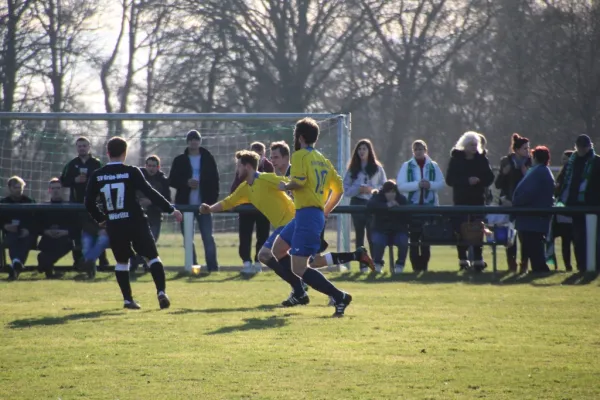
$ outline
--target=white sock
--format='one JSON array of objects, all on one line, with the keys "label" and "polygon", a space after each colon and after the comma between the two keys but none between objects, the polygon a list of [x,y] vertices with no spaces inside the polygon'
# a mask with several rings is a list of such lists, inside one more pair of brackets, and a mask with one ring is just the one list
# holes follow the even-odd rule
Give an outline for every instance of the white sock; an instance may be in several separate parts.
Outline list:
[{"label": "white sock", "polygon": [[333,261],[331,253],[326,253],[324,256],[327,264],[328,266],[332,266],[333,265]]}]

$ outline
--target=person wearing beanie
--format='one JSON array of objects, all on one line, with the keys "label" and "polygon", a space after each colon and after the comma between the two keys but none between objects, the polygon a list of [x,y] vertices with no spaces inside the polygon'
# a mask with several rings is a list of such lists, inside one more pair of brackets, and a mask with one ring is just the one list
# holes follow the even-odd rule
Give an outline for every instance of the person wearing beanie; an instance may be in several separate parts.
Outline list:
[{"label": "person wearing beanie", "polygon": [[[175,157],[172,163],[169,176],[169,185],[176,190],[175,203],[179,205],[199,205],[203,203],[212,204],[218,202],[219,192],[219,171],[215,160],[210,151],[201,146],[202,138],[198,130],[190,130],[186,136],[187,147],[183,153]],[[212,216],[210,214],[204,215],[196,213],[195,217],[200,231],[205,251],[206,264],[209,272],[217,271],[218,267],[216,246],[213,234]],[[193,252],[193,264],[198,265],[196,253],[194,245]],[[183,234],[184,227],[182,222],[181,229]]]},{"label": "person wearing beanie", "polygon": [[[517,133],[513,133],[511,140],[511,144],[508,155],[504,156],[500,161],[500,170],[495,182],[495,187],[500,190],[500,198],[499,205],[504,206],[511,206],[514,190],[525,175],[532,164],[530,153],[530,143],[529,139],[521,136]],[[517,271],[517,243],[506,249],[506,254],[509,271],[513,272]],[[521,267],[521,272],[527,271],[527,261],[522,258]]]},{"label": "person wearing beanie", "polygon": [[[564,168],[564,175],[560,192],[557,200],[568,206],[600,206],[600,157],[596,154],[590,137],[585,134],[580,134],[575,141],[575,152],[571,155]],[[573,223],[573,241],[578,272],[585,272],[587,265],[587,245],[586,220],[584,215],[574,215],[572,219]],[[600,265],[600,247],[596,241],[596,265]]]}]

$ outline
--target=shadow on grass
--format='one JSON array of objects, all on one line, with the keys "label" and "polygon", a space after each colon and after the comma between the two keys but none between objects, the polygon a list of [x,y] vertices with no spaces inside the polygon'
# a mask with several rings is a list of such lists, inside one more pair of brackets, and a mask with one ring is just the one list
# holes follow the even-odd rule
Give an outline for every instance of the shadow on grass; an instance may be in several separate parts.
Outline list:
[{"label": "shadow on grass", "polygon": [[212,275],[209,273],[203,272],[197,275],[191,274],[187,272],[178,272],[175,276],[166,278],[168,281],[179,280],[187,277],[187,283],[202,283],[206,282],[213,283],[233,281],[248,281],[253,279],[258,274],[247,274],[235,273],[231,274],[227,273],[227,276],[222,279],[212,279],[209,281],[205,280]]},{"label": "shadow on grass", "polygon": [[195,309],[191,309],[185,308],[170,312],[170,314],[177,315],[190,314],[197,313],[212,314],[232,312],[239,312],[262,311],[271,311],[275,309],[284,308],[278,304],[273,304],[265,305],[267,304],[254,307],[221,308]]},{"label": "shadow on grass", "polygon": [[51,326],[65,324],[72,321],[85,320],[89,320],[107,316],[120,315],[121,313],[112,310],[105,310],[103,311],[96,311],[84,313],[79,313],[56,317],[52,316],[33,318],[20,319],[12,321],[7,324],[7,327],[11,329],[20,329],[41,326]]},{"label": "shadow on grass", "polygon": [[272,316],[264,318],[251,318],[243,319],[243,323],[238,325],[230,326],[223,327],[211,332],[207,332],[206,335],[212,335],[225,334],[235,332],[240,332],[254,330],[262,330],[267,329],[280,328],[284,326],[288,323],[286,319],[279,316]]},{"label": "shadow on grass", "polygon": [[[598,276],[598,273],[590,274],[572,274],[566,275],[561,272],[537,273],[531,273],[522,275],[510,273],[506,271],[496,272],[484,272],[480,273],[468,272],[438,271],[430,271],[426,272],[413,272],[390,275],[386,273],[382,274],[370,274],[366,276],[360,273],[346,273],[336,276],[331,277],[330,280],[336,282],[392,283],[399,282],[417,284],[445,284],[458,283],[488,285],[508,285],[529,284],[536,286],[579,285],[585,285],[594,282]],[[565,276],[564,280],[560,282],[537,282],[543,280],[557,276]]]}]

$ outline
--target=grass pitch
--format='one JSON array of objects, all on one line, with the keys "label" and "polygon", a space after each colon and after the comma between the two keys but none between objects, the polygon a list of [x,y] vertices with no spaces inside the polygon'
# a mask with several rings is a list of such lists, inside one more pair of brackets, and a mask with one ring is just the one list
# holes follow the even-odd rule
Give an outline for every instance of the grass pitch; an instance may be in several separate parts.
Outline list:
[{"label": "grass pitch", "polygon": [[[123,310],[118,287],[111,273],[99,273],[95,282],[77,281],[74,272],[57,281],[46,281],[38,274],[26,271],[18,282],[0,281],[3,305],[0,315],[0,399],[402,399],[600,399],[598,380],[600,349],[598,306],[599,283],[594,277],[559,273],[539,277],[484,273],[476,276],[456,273],[455,252],[449,248],[434,248],[430,272],[419,275],[408,273],[392,277],[388,275],[328,274],[339,287],[352,293],[355,299],[343,319],[332,319],[326,297],[311,290],[311,305],[284,310],[277,305],[289,294],[289,288],[270,272],[247,279],[231,271],[196,277],[169,272],[167,289],[173,304],[171,310],[159,310],[151,277],[146,274],[133,283],[134,296],[144,307],[139,311]],[[220,259],[237,261],[237,248],[220,239]]]}]

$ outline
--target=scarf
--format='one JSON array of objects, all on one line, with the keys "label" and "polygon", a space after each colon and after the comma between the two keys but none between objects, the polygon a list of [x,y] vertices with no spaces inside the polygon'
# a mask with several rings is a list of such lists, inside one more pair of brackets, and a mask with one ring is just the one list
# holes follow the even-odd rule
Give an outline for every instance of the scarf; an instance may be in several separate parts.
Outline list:
[{"label": "scarf", "polygon": [[[592,166],[595,159],[595,153],[593,147],[590,151],[591,155],[586,162],[584,167],[582,180],[578,189],[577,201],[580,203],[585,203],[585,194],[591,173]],[[566,204],[569,195],[572,177],[574,162],[578,156],[575,151],[570,157],[565,168],[564,182],[562,192],[560,198],[561,201]]]},{"label": "scarf", "polygon": [[[416,193],[423,194],[424,205],[435,205],[435,194],[427,189],[422,190],[409,192],[408,198],[411,203],[415,203],[412,200]],[[414,182],[420,180],[420,174],[418,180],[416,172],[421,169],[417,164],[414,158],[409,161],[408,165],[407,174],[407,182]],[[423,179],[426,179],[431,182],[435,181],[436,175],[435,169],[432,162],[426,159],[424,167],[423,175]]]}]

